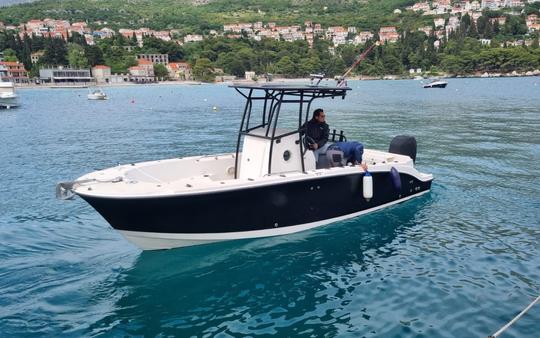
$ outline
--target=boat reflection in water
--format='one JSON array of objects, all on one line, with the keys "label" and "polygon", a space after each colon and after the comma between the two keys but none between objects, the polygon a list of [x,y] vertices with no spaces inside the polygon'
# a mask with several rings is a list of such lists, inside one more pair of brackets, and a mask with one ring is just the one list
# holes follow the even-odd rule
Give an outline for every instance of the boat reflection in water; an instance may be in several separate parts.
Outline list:
[{"label": "boat reflection in water", "polygon": [[[283,329],[290,330],[298,325],[329,335],[343,325],[354,325],[358,320],[346,315],[332,324],[321,320],[329,306],[336,311],[351,301],[362,302],[358,295],[379,292],[370,283],[378,270],[392,262],[391,257],[406,244],[409,233],[423,217],[423,211],[433,200],[426,196],[404,204],[397,205],[380,212],[341,222],[333,226],[285,236],[218,243],[210,246],[196,246],[177,251],[142,252],[133,266],[117,275],[114,282],[104,282],[104,286],[96,285],[97,297],[107,299],[118,297],[106,316],[91,326],[91,332],[98,332],[106,328],[110,334],[153,335],[158,331],[167,336],[200,336],[202,331],[212,327],[221,327],[234,335],[251,335],[262,332],[263,326],[275,333]],[[277,308],[282,308],[278,319],[271,313]],[[310,324],[303,323],[306,318],[311,318]]]}]

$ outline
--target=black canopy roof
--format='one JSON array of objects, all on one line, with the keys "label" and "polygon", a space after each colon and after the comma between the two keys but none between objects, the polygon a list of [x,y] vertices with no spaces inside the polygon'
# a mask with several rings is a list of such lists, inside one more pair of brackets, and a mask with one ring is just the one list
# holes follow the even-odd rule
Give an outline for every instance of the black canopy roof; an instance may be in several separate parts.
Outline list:
[{"label": "black canopy roof", "polygon": [[[264,91],[267,95],[277,96],[284,95],[301,96],[305,98],[302,100],[309,100],[309,98],[317,98],[340,97],[344,98],[346,94],[352,88],[348,87],[327,86],[302,84],[264,83],[266,84],[253,83],[255,84],[233,84],[228,87],[234,88],[242,95],[247,98],[255,98],[252,92],[260,90]],[[242,92],[248,90],[249,94],[244,93]]]},{"label": "black canopy roof", "polygon": [[317,86],[305,84],[293,84],[273,83],[269,83],[261,84],[255,83],[257,84],[233,84],[228,87],[243,89],[259,89],[263,90],[286,91],[300,91],[319,92],[342,91],[347,91],[352,89],[349,87],[325,86],[319,85]]}]

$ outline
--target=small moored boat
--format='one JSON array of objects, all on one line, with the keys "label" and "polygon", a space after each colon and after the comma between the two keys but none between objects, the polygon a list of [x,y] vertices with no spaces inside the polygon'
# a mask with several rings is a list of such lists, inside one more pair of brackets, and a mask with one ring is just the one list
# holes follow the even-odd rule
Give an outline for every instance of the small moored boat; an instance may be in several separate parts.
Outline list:
[{"label": "small moored boat", "polygon": [[[68,199],[78,195],[93,207],[117,230],[128,240],[143,249],[163,249],[209,243],[218,241],[290,234],[375,211],[428,193],[434,176],[420,172],[415,168],[416,142],[413,137],[398,136],[391,142],[389,152],[366,149],[362,159],[367,163],[370,174],[361,165],[346,164],[338,149],[328,156],[321,156],[317,163],[312,151],[308,150],[302,125],[307,122],[314,99],[324,98],[344,98],[351,88],[306,85],[255,84],[230,86],[246,99],[236,144],[236,150],[232,153],[188,157],[129,164],[92,172],[71,182],[57,184],[57,198]],[[295,105],[298,116],[294,127],[282,121],[288,110],[281,110],[284,105]],[[346,134],[333,132],[332,140],[346,141]]]},{"label": "small moored boat", "polygon": [[448,82],[439,80],[435,80],[423,85],[423,88],[444,88],[447,86]]},{"label": "small moored boat", "polygon": [[87,96],[89,100],[107,100],[108,98],[108,96],[100,89],[96,89],[87,95]]},{"label": "small moored boat", "polygon": [[8,109],[13,108],[19,106],[18,96],[15,92],[14,83],[12,82],[8,82],[0,81],[0,108],[4,108]]}]

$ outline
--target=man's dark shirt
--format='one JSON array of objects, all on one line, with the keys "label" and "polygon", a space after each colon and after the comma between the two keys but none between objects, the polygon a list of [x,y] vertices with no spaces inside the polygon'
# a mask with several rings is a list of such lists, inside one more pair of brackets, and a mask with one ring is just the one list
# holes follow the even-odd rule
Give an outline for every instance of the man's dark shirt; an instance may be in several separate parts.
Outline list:
[{"label": "man's dark shirt", "polygon": [[304,125],[302,129],[306,132],[306,135],[310,137],[318,144],[318,149],[325,145],[329,138],[329,125],[325,122],[319,123],[316,119],[312,119]]}]

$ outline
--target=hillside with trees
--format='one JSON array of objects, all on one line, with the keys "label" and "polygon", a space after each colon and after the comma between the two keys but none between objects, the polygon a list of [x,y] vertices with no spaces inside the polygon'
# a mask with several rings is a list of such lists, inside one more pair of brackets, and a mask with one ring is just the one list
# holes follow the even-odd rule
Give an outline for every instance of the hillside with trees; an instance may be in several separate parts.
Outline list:
[{"label": "hillside with trees", "polygon": [[[45,0],[39,2],[0,9],[0,19],[11,24],[23,23],[30,19],[49,17],[73,21],[84,20],[98,29],[107,21],[107,27],[151,27],[155,29],[177,29],[181,32],[197,32],[205,34],[204,40],[180,45],[172,41],[164,41],[153,36],[145,36],[141,47],[135,38],[127,38],[119,34],[111,38],[96,39],[95,45],[89,45],[81,35],[75,33],[66,40],[55,38],[14,34],[8,31],[0,32],[0,49],[7,59],[20,60],[34,76],[42,65],[70,65],[75,68],[105,64],[111,67],[113,73],[125,73],[129,67],[136,64],[136,55],[142,53],[168,53],[170,61],[186,60],[192,65],[194,75],[201,80],[211,80],[219,68],[225,73],[242,77],[245,71],[254,71],[258,74],[271,73],[291,77],[299,77],[321,71],[330,76],[339,75],[354,62],[355,57],[379,39],[377,32],[382,25],[395,25],[400,35],[396,42],[382,44],[374,49],[356,70],[356,74],[379,77],[388,74],[405,75],[411,68],[434,74],[444,72],[457,75],[488,72],[523,72],[540,69],[540,51],[537,32],[529,33],[525,21],[528,14],[539,14],[540,2],[528,4],[521,12],[513,15],[500,11],[483,11],[475,21],[467,14],[461,16],[458,26],[442,39],[432,32],[428,34],[417,29],[425,26],[434,28],[433,18],[412,11],[392,12],[399,7],[403,8],[415,2],[407,0],[361,1],[352,0],[312,1],[301,0],[268,2],[264,1],[217,0],[207,3],[179,0],[152,1],[148,0],[97,0],[91,1],[69,0],[57,1]],[[376,34],[364,44],[344,44],[337,46],[320,36],[315,38],[311,47],[306,40],[288,41],[263,38],[258,41],[244,36],[235,37],[205,35],[211,29],[223,31],[223,24],[260,21],[302,25],[309,20],[327,26],[353,26]],[[39,51],[45,52],[36,65],[31,63],[30,54]],[[504,18],[504,24],[499,24],[499,18]]]},{"label": "hillside with trees", "polygon": [[375,29],[379,24],[395,24],[396,20],[391,14],[394,9],[407,6],[415,2],[411,0],[276,0],[272,1],[256,0],[226,0],[202,1],[176,0],[43,0],[35,2],[0,9],[0,21],[10,24],[20,24],[32,19],[43,19],[49,17],[73,21],[104,22],[114,28],[124,27],[134,28],[143,26],[158,30],[165,29],[178,29],[185,33],[204,33],[211,29],[221,29],[223,24],[239,22],[272,21],[278,24],[302,24],[307,20],[318,22],[325,26],[342,25],[356,26],[362,29]]}]

